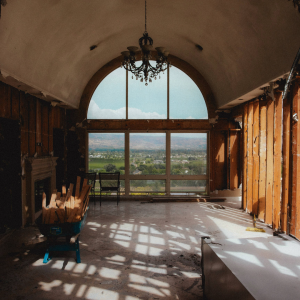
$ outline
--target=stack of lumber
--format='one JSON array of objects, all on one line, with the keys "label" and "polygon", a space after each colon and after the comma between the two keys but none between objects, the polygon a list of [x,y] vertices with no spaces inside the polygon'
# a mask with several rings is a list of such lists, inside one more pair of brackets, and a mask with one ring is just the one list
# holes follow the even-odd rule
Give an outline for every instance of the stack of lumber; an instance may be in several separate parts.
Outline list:
[{"label": "stack of lumber", "polygon": [[77,181],[76,185],[75,196],[72,196],[73,192],[74,184],[70,184],[68,191],[64,185],[62,188],[62,192],[57,192],[57,190],[54,190],[51,197],[50,203],[48,207],[46,205],[46,197],[45,193],[43,194],[42,211],[42,220],[43,224],[71,223],[81,221],[88,207],[89,199],[89,194],[92,186],[87,184],[87,179],[84,179],[81,191],[80,192],[80,188],[81,178],[77,176]]}]

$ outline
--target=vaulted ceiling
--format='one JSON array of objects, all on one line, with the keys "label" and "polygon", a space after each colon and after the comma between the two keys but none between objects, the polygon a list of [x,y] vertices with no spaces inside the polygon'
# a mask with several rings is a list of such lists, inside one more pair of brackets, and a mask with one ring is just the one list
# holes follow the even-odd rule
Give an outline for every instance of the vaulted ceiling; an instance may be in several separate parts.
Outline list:
[{"label": "vaulted ceiling", "polygon": [[[289,70],[300,44],[300,15],[289,0],[226,0],[148,0],[148,31],[154,42],[154,46],[164,46],[174,55],[186,61],[200,72],[208,82],[213,92],[219,108],[227,108],[231,105],[236,105],[261,93],[259,88],[286,74]],[[3,7],[0,23],[0,65],[1,75],[0,79],[47,100],[58,99],[70,107],[78,108],[83,90],[94,73],[125,50],[127,46],[136,45],[144,30],[144,0],[91,0],[87,1],[61,0],[7,0],[7,5]],[[196,44],[202,45],[202,52],[197,48]],[[98,46],[93,50],[89,50],[92,45]]]}]

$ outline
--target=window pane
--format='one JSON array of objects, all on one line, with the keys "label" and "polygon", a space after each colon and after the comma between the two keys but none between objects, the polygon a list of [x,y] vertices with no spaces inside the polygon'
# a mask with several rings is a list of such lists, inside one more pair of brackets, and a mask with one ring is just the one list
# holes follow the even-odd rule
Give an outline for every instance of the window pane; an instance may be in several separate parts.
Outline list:
[{"label": "window pane", "polygon": [[126,71],[122,68],[118,68],[109,74],[99,85],[95,91],[93,95],[89,106],[87,118],[90,119],[126,119]]},{"label": "window pane", "polygon": [[176,175],[206,175],[207,165],[207,133],[171,133],[171,174]]},{"label": "window pane", "polygon": [[171,180],[170,186],[171,193],[187,193],[194,192],[198,193],[205,194],[207,193],[206,189],[207,181],[205,180]]},{"label": "window pane", "polygon": [[166,137],[165,133],[130,133],[130,174],[138,175],[157,174],[166,174]]},{"label": "window pane", "polygon": [[[165,74],[160,74],[161,79],[153,80],[147,84],[149,85],[147,87],[144,82],[140,82],[140,80],[136,80],[135,76],[130,72],[128,74],[128,101],[129,105],[128,116],[129,119],[167,119],[167,71],[165,71]],[[151,65],[155,65],[155,61],[151,61]],[[142,62],[137,62],[140,64]]]},{"label": "window pane", "polygon": [[121,174],[125,174],[124,142],[125,134],[123,133],[89,133],[89,172],[111,172],[120,171]]},{"label": "window pane", "polygon": [[130,183],[130,192],[165,192],[165,180],[131,180]]},{"label": "window pane", "polygon": [[170,119],[207,119],[208,117],[206,104],[203,97],[201,92],[198,87],[190,77],[176,67],[173,66],[169,68],[170,76]]}]

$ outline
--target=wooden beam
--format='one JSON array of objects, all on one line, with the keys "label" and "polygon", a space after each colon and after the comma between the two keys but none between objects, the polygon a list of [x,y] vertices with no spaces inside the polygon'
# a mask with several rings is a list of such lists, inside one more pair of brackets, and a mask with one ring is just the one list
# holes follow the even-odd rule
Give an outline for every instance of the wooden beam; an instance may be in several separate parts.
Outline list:
[{"label": "wooden beam", "polygon": [[252,213],[253,203],[253,102],[249,102],[248,111],[248,145],[247,150],[248,154],[247,177],[247,211],[251,213]]},{"label": "wooden beam", "polygon": [[258,207],[258,218],[263,221],[265,220],[266,198],[266,151],[267,147],[266,138],[267,110],[265,104],[264,106],[262,102],[260,102],[260,134],[259,161],[259,181],[258,200],[259,198]]},{"label": "wooden beam", "polygon": [[42,106],[42,155],[44,156],[49,154],[49,106],[47,103],[43,103]]},{"label": "wooden beam", "polygon": [[243,163],[243,167],[242,187],[242,207],[245,211],[246,210],[247,204],[247,167],[248,161],[247,157],[248,137],[248,103],[246,103],[245,105],[244,103],[243,120],[243,126],[242,124],[243,130],[243,158],[244,158]]},{"label": "wooden beam", "polygon": [[28,154],[29,153],[28,138],[28,102],[24,92],[20,92],[20,109],[21,129],[21,151],[22,155]]},{"label": "wooden beam", "polygon": [[229,131],[230,139],[230,189],[233,190],[238,188],[238,175],[239,167],[238,169],[239,163],[239,132],[236,131],[232,132]]},{"label": "wooden beam", "polygon": [[37,99],[36,100],[36,151],[39,156],[41,156],[42,152],[42,145],[41,147],[42,139],[42,115],[41,100]]},{"label": "wooden beam", "polygon": [[[292,123],[292,196],[291,215],[290,234],[294,235],[296,238],[300,238],[300,181],[299,183],[300,175],[300,122],[293,120]],[[297,114],[299,119],[300,113],[300,78],[298,78],[294,81],[292,90],[293,96],[293,115]]]},{"label": "wooden beam", "polygon": [[273,229],[279,230],[280,225],[280,212],[281,190],[281,158],[282,136],[282,92],[275,92],[275,99],[274,134],[274,172],[273,195]]},{"label": "wooden beam", "polygon": [[272,216],[273,208],[272,210],[273,200],[273,157],[274,149],[273,151],[274,141],[274,103],[270,97],[269,97],[267,105],[267,165],[266,188],[266,201],[265,222],[268,224],[272,224],[272,220],[273,220]]},{"label": "wooden beam", "polygon": [[284,100],[283,105],[283,137],[282,154],[283,158],[282,173],[282,193],[281,216],[281,230],[287,233],[288,227],[288,221],[287,217],[289,200],[290,196],[290,187],[289,189],[290,183],[290,153],[291,149],[290,144],[290,140],[291,136],[290,131],[291,127],[290,126],[291,118],[290,120],[291,104],[291,100],[290,96]]},{"label": "wooden beam", "polygon": [[208,120],[153,120],[148,120],[89,120],[89,123],[87,123],[87,130],[91,131],[108,130],[141,130],[209,130],[213,127],[210,125]]},{"label": "wooden beam", "polygon": [[10,118],[11,116],[11,87],[8,85],[1,82],[0,83],[0,100],[1,106],[0,113],[0,117],[6,118]]},{"label": "wooden beam", "polygon": [[259,187],[259,100],[255,100],[253,104],[253,205],[252,210],[253,214],[258,215],[258,203],[259,191],[258,193]]},{"label": "wooden beam", "polygon": [[29,156],[33,156],[35,154],[36,150],[36,100],[33,96],[26,94],[26,97],[29,105],[28,110],[29,130],[28,129],[29,135]]}]

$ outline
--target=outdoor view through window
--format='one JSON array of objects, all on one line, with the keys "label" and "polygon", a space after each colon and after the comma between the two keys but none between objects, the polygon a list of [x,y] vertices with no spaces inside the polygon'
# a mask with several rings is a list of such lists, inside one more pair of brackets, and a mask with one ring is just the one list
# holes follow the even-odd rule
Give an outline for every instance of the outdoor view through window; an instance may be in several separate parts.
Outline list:
[{"label": "outdoor view through window", "polygon": [[[207,193],[207,132],[194,133],[188,132],[177,132],[165,130],[164,132],[134,132],[128,131],[89,133],[89,172],[120,172],[122,190],[128,194],[155,193]],[[199,88],[184,72],[173,66],[158,78],[147,86],[128,73],[123,69],[119,68],[112,72],[99,84],[92,97],[88,112],[88,119],[127,119],[153,119],[208,119],[207,110],[205,102]]]}]

